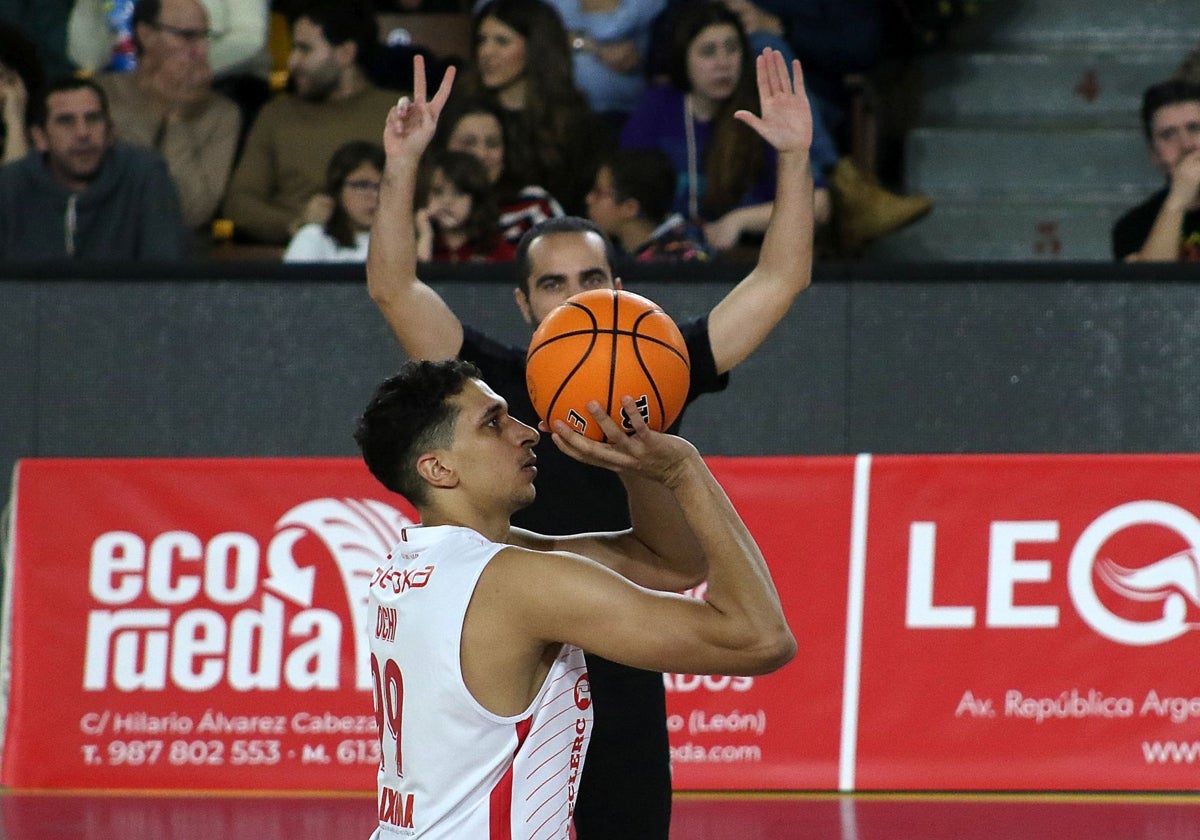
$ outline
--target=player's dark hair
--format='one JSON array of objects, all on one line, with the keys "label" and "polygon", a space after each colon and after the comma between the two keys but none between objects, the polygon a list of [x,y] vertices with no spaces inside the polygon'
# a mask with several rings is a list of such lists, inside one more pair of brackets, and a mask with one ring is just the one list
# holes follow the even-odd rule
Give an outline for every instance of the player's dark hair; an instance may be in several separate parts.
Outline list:
[{"label": "player's dark hair", "polygon": [[467,380],[480,377],[480,372],[473,364],[456,359],[437,361],[408,361],[393,375],[380,384],[358,422],[354,434],[368,469],[386,488],[403,496],[418,508],[428,501],[429,489],[416,470],[417,458],[432,449],[446,447],[452,444],[458,409],[450,399],[462,392]]},{"label": "player's dark hair", "polygon": [[514,258],[514,268],[517,278],[518,286],[529,294],[532,268],[528,253],[533,242],[541,236],[559,233],[594,233],[600,237],[604,244],[606,258],[610,272],[614,272],[619,262],[619,254],[611,240],[591,219],[575,216],[563,216],[542,220],[524,233],[517,245]]},{"label": "player's dark hair", "polygon": [[1172,78],[1150,86],[1144,91],[1140,115],[1145,136],[1148,141],[1152,141],[1152,124],[1154,116],[1161,108],[1182,103],[1193,102],[1200,103],[1200,84],[1192,81],[1179,78]]}]

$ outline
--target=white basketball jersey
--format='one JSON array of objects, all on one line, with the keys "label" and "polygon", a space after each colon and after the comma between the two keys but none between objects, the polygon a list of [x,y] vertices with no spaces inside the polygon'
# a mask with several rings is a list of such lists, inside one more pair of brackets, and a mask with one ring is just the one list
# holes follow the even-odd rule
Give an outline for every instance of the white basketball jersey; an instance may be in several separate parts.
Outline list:
[{"label": "white basketball jersey", "polygon": [[382,752],[377,795],[379,826],[372,839],[417,838],[424,840],[541,840],[567,838],[592,723],[591,699],[583,653],[579,648],[564,644],[534,702],[518,716],[499,716],[484,709],[467,690],[460,666],[461,635],[466,610],[483,568],[503,547],[462,526],[408,527],[390,556],[391,566],[378,570],[370,587],[368,629]]}]

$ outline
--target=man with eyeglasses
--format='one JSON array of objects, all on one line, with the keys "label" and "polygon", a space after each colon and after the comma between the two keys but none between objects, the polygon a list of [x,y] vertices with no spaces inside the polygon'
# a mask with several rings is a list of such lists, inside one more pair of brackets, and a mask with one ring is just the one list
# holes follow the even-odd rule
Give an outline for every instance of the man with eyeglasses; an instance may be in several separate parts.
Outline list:
[{"label": "man with eyeglasses", "polygon": [[351,141],[378,142],[380,117],[394,104],[397,93],[374,86],[365,69],[370,52],[377,46],[377,21],[363,3],[352,0],[305,0],[291,15],[292,49],[288,58],[290,94],[276,97],[263,106],[252,125],[227,192],[225,209],[238,239],[281,246],[305,223],[324,224],[333,211],[333,197],[324,193],[323,175],[327,161],[340,146]]},{"label": "man with eyeglasses", "polygon": [[183,256],[183,227],[176,190],[161,156],[154,151],[114,141],[105,92],[92,80],[68,76],[51,82],[36,102],[30,131],[35,147],[26,157],[0,168],[0,261],[87,260],[170,260]]},{"label": "man with eyeglasses", "polygon": [[1144,93],[1141,114],[1144,132],[1150,147],[1151,161],[1167,178],[1167,185],[1116,221],[1111,234],[1115,259],[1129,261],[1200,262],[1200,84],[1180,78],[1174,78],[1151,86]]},{"label": "man with eyeglasses", "polygon": [[95,77],[107,94],[117,139],[157,149],[164,157],[178,190],[185,225],[197,234],[197,245],[206,240],[209,226],[219,206],[232,171],[241,123],[240,111],[232,101],[214,91],[208,53],[209,25],[206,11],[198,0],[137,0],[133,20],[137,67],[129,72],[105,72]]}]

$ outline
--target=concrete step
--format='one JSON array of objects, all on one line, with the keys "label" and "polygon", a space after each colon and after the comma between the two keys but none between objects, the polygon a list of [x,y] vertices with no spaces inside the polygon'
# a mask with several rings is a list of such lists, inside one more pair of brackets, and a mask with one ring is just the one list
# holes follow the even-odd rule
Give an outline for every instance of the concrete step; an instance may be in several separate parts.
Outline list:
[{"label": "concrete step", "polygon": [[1143,91],[1150,85],[1171,75],[1181,60],[1175,52],[1156,49],[1120,50],[1100,48],[1028,52],[936,53],[922,58],[919,65],[922,91],[918,121],[926,125],[966,125],[1017,126],[1045,125],[1140,128],[1139,113]]},{"label": "concrete step", "polygon": [[1048,47],[1077,48],[1083,45],[1142,48],[1153,47],[1176,51],[1180,60],[1200,39],[1196,0],[1143,0],[1137,3],[1106,3],[1093,0],[980,0],[977,13],[964,21],[951,33],[951,43],[960,49],[1001,48],[1038,49]]},{"label": "concrete step", "polygon": [[1115,220],[1140,200],[1141,196],[1135,199],[1098,201],[937,201],[932,212],[920,221],[871,245],[863,255],[863,260],[879,262],[922,261],[1111,261],[1110,232]]},{"label": "concrete step", "polygon": [[907,135],[905,153],[906,188],[942,199],[965,200],[1004,196],[1018,199],[1105,200],[1130,200],[1160,187],[1163,180],[1151,164],[1140,130],[1131,128],[1073,130],[944,128],[916,128]]}]

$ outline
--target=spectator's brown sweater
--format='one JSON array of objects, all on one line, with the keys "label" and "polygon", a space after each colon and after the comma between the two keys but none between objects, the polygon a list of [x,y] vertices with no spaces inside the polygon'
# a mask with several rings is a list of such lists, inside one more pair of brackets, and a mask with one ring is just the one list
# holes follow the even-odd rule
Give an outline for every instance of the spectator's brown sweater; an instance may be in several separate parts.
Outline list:
[{"label": "spectator's brown sweater", "polygon": [[323,190],[327,164],[334,151],[344,143],[356,140],[380,143],[388,111],[401,94],[395,91],[370,86],[346,99],[318,103],[305,101],[291,95],[276,97],[262,108],[250,129],[245,146],[226,193],[225,213],[234,223],[235,233],[258,242],[285,245],[309,198]]}]

